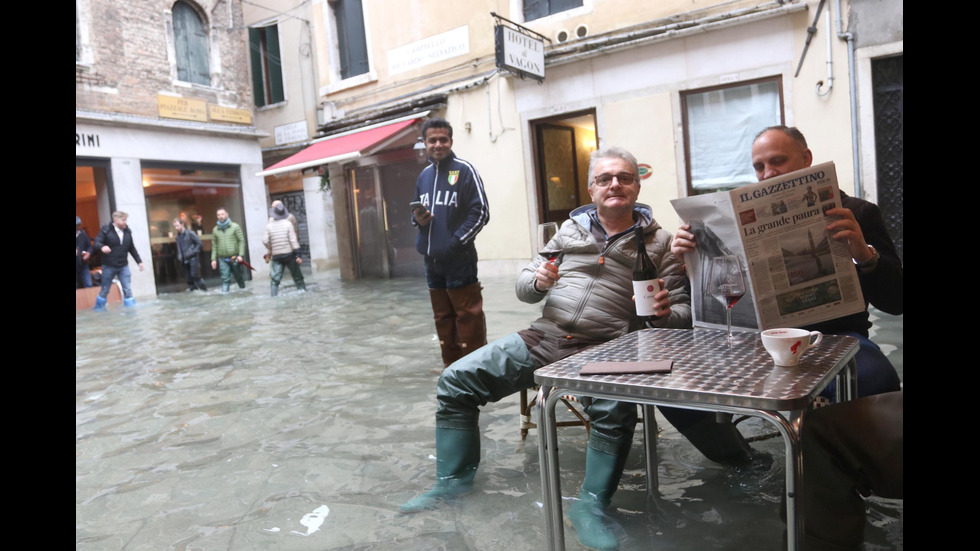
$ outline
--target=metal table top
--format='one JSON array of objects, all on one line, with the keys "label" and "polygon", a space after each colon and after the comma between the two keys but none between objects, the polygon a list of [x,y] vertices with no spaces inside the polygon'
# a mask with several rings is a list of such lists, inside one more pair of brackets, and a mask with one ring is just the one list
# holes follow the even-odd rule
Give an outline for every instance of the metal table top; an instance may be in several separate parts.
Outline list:
[{"label": "metal table top", "polygon": [[[790,368],[776,366],[762,344],[760,333],[736,333],[737,343],[729,348],[724,330],[695,328],[691,329],[646,329],[628,334],[536,370],[534,376],[536,384],[558,388],[573,394],[577,391],[591,395],[613,395],[619,399],[655,400],[659,402],[692,404],[774,411],[803,410],[858,350],[858,339],[849,336],[824,335],[822,342],[803,353],[798,366]],[[579,375],[579,370],[589,362],[624,362],[673,360],[672,372],[661,374]]]}]

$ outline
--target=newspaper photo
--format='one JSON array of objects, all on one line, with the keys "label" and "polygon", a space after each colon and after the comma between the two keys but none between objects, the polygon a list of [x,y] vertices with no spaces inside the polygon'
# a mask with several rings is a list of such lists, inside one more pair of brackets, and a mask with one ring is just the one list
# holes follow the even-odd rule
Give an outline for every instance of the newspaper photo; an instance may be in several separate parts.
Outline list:
[{"label": "newspaper photo", "polygon": [[696,252],[686,254],[684,259],[691,282],[694,325],[721,328],[726,326],[725,303],[710,294],[708,277],[712,260],[723,255],[740,256],[747,289],[745,294],[732,308],[732,326],[747,330],[762,330],[775,327],[799,327],[862,311],[866,308],[847,243],[833,240],[825,229],[830,219],[824,212],[841,204],[834,163],[828,162],[733,190],[671,200],[672,205],[682,220],[690,225],[698,243]]}]

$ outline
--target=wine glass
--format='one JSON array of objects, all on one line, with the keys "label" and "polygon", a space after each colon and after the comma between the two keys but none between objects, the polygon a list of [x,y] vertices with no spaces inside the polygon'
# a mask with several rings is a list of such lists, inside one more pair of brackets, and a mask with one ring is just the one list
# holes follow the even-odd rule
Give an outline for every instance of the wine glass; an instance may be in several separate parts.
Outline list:
[{"label": "wine glass", "polygon": [[734,342],[731,326],[731,309],[746,292],[744,280],[742,273],[740,257],[736,255],[725,255],[712,259],[710,267],[709,292],[725,306],[727,315],[727,340],[729,344]]},{"label": "wine glass", "polygon": [[536,246],[538,254],[544,258],[548,262],[554,263],[560,260],[561,255],[561,251],[554,249],[549,249],[548,245],[558,232],[558,224],[554,222],[547,222],[539,225],[537,231],[537,237]]}]

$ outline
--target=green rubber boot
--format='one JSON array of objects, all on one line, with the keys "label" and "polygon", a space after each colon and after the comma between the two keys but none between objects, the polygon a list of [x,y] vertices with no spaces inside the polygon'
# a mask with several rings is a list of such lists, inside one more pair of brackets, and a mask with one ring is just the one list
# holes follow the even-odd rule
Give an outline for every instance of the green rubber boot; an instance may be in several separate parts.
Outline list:
[{"label": "green rubber boot", "polygon": [[619,543],[616,534],[617,524],[604,513],[608,506],[621,478],[629,448],[628,446],[622,447],[620,452],[612,454],[601,451],[589,446],[587,450],[586,473],[578,499],[569,509],[566,514],[566,521],[575,528],[580,543],[589,549],[600,551],[618,551]]},{"label": "green rubber boot", "polygon": [[412,513],[439,507],[449,498],[465,494],[472,490],[474,479],[480,458],[480,431],[476,430],[442,428],[436,427],[437,481],[433,488],[427,492],[401,505],[399,510],[403,513]]}]

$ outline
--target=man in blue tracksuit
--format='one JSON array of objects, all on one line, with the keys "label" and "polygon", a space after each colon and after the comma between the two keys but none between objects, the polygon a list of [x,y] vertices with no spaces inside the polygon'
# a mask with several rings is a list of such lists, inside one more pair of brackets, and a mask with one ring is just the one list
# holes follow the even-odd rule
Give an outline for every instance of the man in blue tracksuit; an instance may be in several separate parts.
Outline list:
[{"label": "man in blue tracksuit", "polygon": [[477,275],[477,256],[474,239],[489,219],[489,209],[481,178],[473,165],[455,156],[452,150],[452,127],[445,119],[433,118],[423,123],[422,134],[430,162],[417,179],[415,199],[424,205],[413,210],[413,224],[419,228],[416,244],[418,252],[424,256],[424,265],[444,366],[448,366],[458,359],[486,344],[486,325],[482,305],[482,288]]}]

